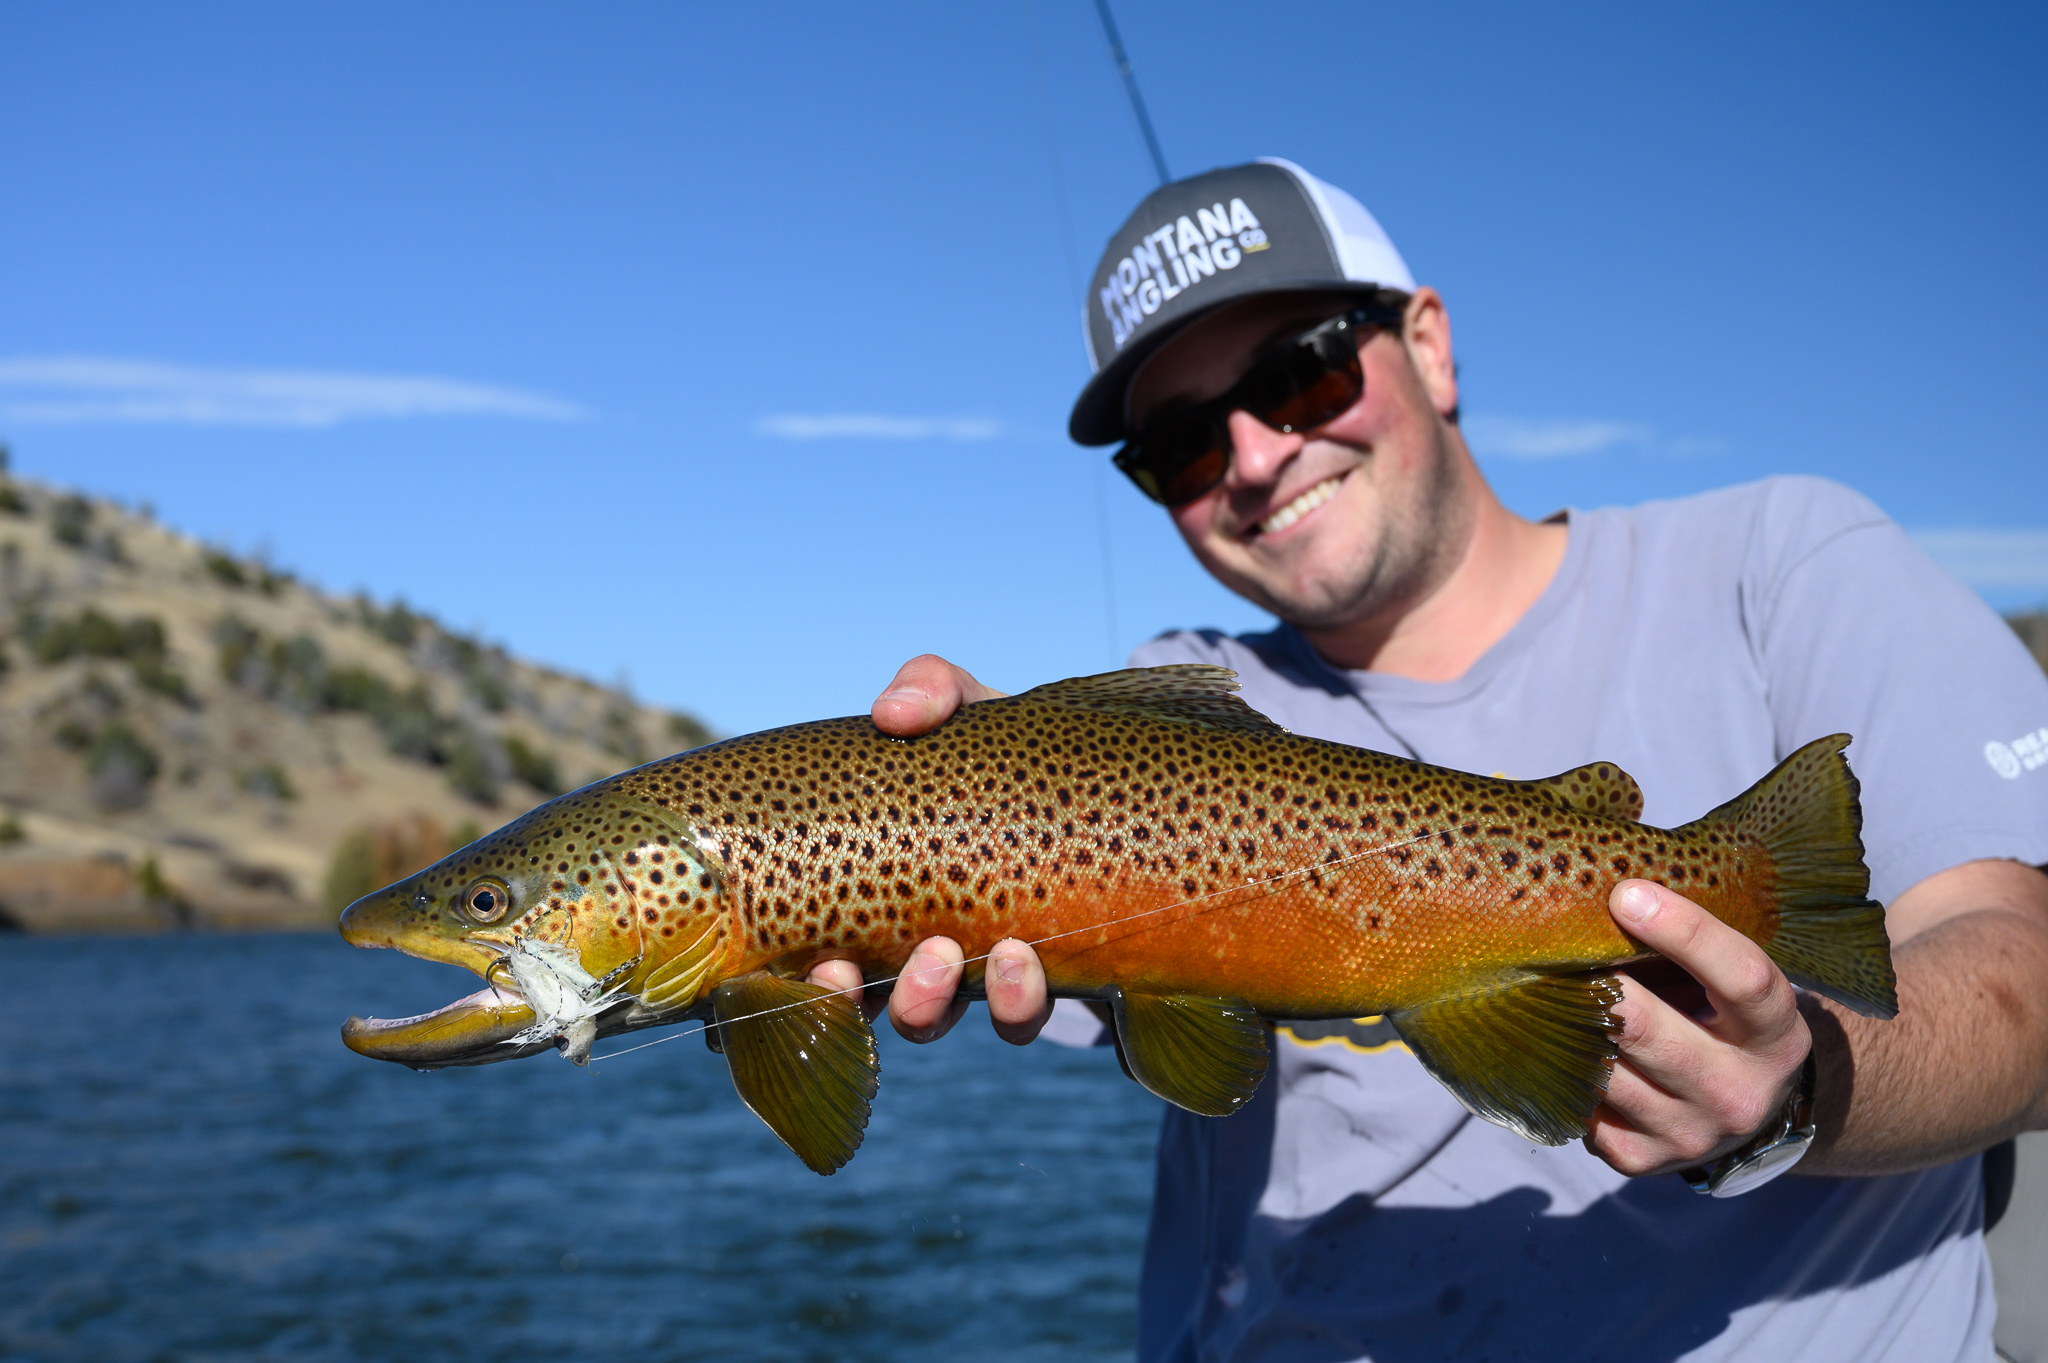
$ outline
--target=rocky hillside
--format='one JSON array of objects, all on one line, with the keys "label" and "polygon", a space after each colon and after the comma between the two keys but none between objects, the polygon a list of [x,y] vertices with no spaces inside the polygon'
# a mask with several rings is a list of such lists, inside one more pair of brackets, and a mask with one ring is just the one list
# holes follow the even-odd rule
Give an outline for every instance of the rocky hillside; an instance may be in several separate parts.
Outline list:
[{"label": "rocky hillside", "polygon": [[332,597],[266,565],[199,544],[134,511],[8,478],[0,461],[0,927],[45,931],[326,926],[341,903],[438,857],[560,791],[710,737],[696,719],[643,707],[618,690],[523,662],[398,604]]}]

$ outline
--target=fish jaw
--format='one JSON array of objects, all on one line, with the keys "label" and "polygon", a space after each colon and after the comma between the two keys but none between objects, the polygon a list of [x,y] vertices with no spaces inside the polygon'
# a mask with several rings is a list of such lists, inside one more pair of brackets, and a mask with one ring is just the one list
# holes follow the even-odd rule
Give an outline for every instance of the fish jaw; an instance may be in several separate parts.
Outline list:
[{"label": "fish jaw", "polygon": [[358,1054],[422,1069],[481,1064],[519,1057],[550,1045],[507,1044],[535,1022],[536,1014],[499,968],[505,955],[503,947],[459,931],[427,896],[417,892],[411,879],[352,903],[341,916],[339,929],[346,942],[361,948],[392,948],[412,957],[459,966],[491,982],[486,987],[428,1013],[397,1019],[350,1017],[341,1029],[344,1043]]},{"label": "fish jaw", "polygon": [[536,1022],[536,1012],[517,994],[501,987],[489,986],[429,1013],[400,1019],[350,1017],[341,1029],[344,1043],[358,1054],[422,1070],[489,1064],[556,1048],[554,1039],[517,1039]]}]

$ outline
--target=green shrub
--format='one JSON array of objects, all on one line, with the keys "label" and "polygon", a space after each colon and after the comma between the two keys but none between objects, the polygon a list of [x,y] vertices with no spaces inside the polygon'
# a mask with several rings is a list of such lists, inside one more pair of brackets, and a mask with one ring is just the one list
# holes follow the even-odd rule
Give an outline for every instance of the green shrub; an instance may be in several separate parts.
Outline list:
[{"label": "green shrub", "polygon": [[0,845],[11,845],[27,841],[27,831],[14,811],[8,810],[0,819]]},{"label": "green shrub", "polygon": [[242,773],[239,783],[243,790],[260,797],[285,802],[297,800],[298,795],[287,774],[281,766],[274,762],[248,769]]},{"label": "green shrub", "polygon": [[517,735],[505,735],[503,745],[514,776],[530,787],[544,795],[552,797],[564,793],[556,760],[551,752],[529,745]]},{"label": "green shrub", "polygon": [[160,655],[135,659],[131,666],[138,683],[150,691],[185,705],[195,705],[197,700],[181,673],[170,667]]},{"label": "green shrub", "polygon": [[2048,611],[2029,611],[2010,614],[2005,617],[2008,623],[2044,669],[2048,669]]},{"label": "green shrub", "polygon": [[396,754],[441,765],[451,761],[450,722],[437,713],[424,686],[417,685],[405,692],[394,695],[383,712],[373,715],[383,733],[388,749]]},{"label": "green shrub", "polygon": [[479,736],[469,732],[462,732],[455,739],[447,752],[447,779],[453,788],[468,799],[487,806],[496,804],[499,796],[498,776],[484,742]]},{"label": "green shrub", "polygon": [[30,514],[29,507],[17,488],[10,482],[0,482],[0,512],[19,517],[24,517]]},{"label": "green shrub", "polygon": [[156,752],[126,723],[116,722],[109,725],[90,741],[87,757],[88,770],[97,776],[116,764],[127,763],[145,784],[154,780],[160,770],[160,760]]},{"label": "green shrub", "polygon": [[75,656],[123,657],[123,631],[115,621],[95,609],[87,608],[76,617],[36,623],[31,627],[31,637],[39,660],[45,663],[57,663]]},{"label": "green shrub", "polygon": [[493,673],[480,673],[470,678],[470,692],[485,709],[493,713],[502,713],[509,707],[511,698],[509,689],[504,680]]},{"label": "green shrub", "polygon": [[366,597],[359,595],[356,599],[358,616],[364,626],[386,640],[402,648],[411,647],[427,622],[426,618],[409,611],[402,601],[395,602],[386,610],[381,610]]},{"label": "green shrub", "polygon": [[330,670],[326,678],[325,693],[326,708],[341,712],[353,712],[377,715],[390,709],[396,694],[390,684],[378,675],[360,667],[348,666]]},{"label": "green shrub", "polygon": [[358,828],[345,835],[334,848],[322,886],[322,900],[337,914],[355,900],[395,882],[439,860],[476,837],[475,825],[468,822],[456,830],[453,843],[443,826],[430,816],[414,813]]},{"label": "green shrub", "polygon": [[248,674],[252,658],[259,659],[262,636],[259,631],[235,615],[229,614],[217,621],[210,635],[216,647],[220,674],[223,679],[238,685],[249,684]]},{"label": "green shrub", "polygon": [[93,779],[93,793],[100,804],[113,809],[132,809],[147,800],[149,787],[160,770],[160,758],[126,723],[114,722],[103,729],[92,741],[86,753],[86,766]]},{"label": "green shrub", "polygon": [[628,767],[643,764],[648,758],[633,710],[623,703],[615,703],[604,715],[602,748],[623,759]]},{"label": "green shrub", "polygon": [[144,859],[136,872],[136,884],[139,891],[148,903],[159,910],[168,912],[177,925],[184,928],[192,928],[197,915],[193,905],[171,885],[152,856]]},{"label": "green shrub", "polygon": [[216,550],[207,550],[203,556],[203,564],[207,571],[220,583],[231,588],[240,589],[248,585],[248,577],[239,563],[226,553]]},{"label": "green shrub", "polygon": [[51,508],[51,532],[61,543],[80,548],[84,546],[94,514],[92,504],[83,497],[72,495],[58,500]]},{"label": "green shrub", "polygon": [[374,835],[370,828],[362,827],[345,834],[335,846],[322,884],[322,901],[337,915],[354,901],[380,888]]},{"label": "green shrub", "polygon": [[690,749],[703,746],[713,739],[708,728],[694,717],[680,712],[672,712],[666,718],[665,729],[670,740],[678,744],[681,749]]}]

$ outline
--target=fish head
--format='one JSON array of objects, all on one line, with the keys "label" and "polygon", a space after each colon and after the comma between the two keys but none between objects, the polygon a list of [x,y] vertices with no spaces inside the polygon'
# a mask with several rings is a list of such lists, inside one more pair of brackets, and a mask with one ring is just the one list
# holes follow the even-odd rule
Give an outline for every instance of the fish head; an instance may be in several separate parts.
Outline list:
[{"label": "fish head", "polygon": [[724,880],[714,853],[686,833],[604,795],[615,779],[549,803],[423,870],[353,903],[341,914],[340,932],[353,946],[395,948],[411,956],[458,965],[484,979],[484,988],[432,1012],[404,1019],[349,1018],[343,1041],[358,1053],[423,1069],[486,1064],[556,1048],[581,1064],[594,1038],[674,1019],[691,1009],[726,939]]}]

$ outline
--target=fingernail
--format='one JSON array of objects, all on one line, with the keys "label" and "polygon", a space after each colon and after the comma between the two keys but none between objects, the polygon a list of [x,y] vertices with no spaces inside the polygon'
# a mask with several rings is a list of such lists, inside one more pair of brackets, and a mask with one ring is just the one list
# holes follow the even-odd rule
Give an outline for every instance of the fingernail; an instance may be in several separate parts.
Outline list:
[{"label": "fingernail", "polygon": [[908,686],[890,688],[878,698],[885,701],[895,701],[915,703],[929,699],[923,691]]},{"label": "fingernail", "polygon": [[997,978],[1003,983],[1012,985],[1021,983],[1025,976],[1025,963],[1023,959],[1012,956],[1004,956],[995,962]]},{"label": "fingernail", "polygon": [[1614,907],[1618,916],[1630,923],[1644,924],[1657,912],[1657,897],[1653,889],[1646,885],[1637,884],[1621,888],[1614,897]]},{"label": "fingernail", "polygon": [[905,968],[905,974],[922,980],[924,972],[943,969],[945,962],[935,953],[921,948],[914,952]]}]

